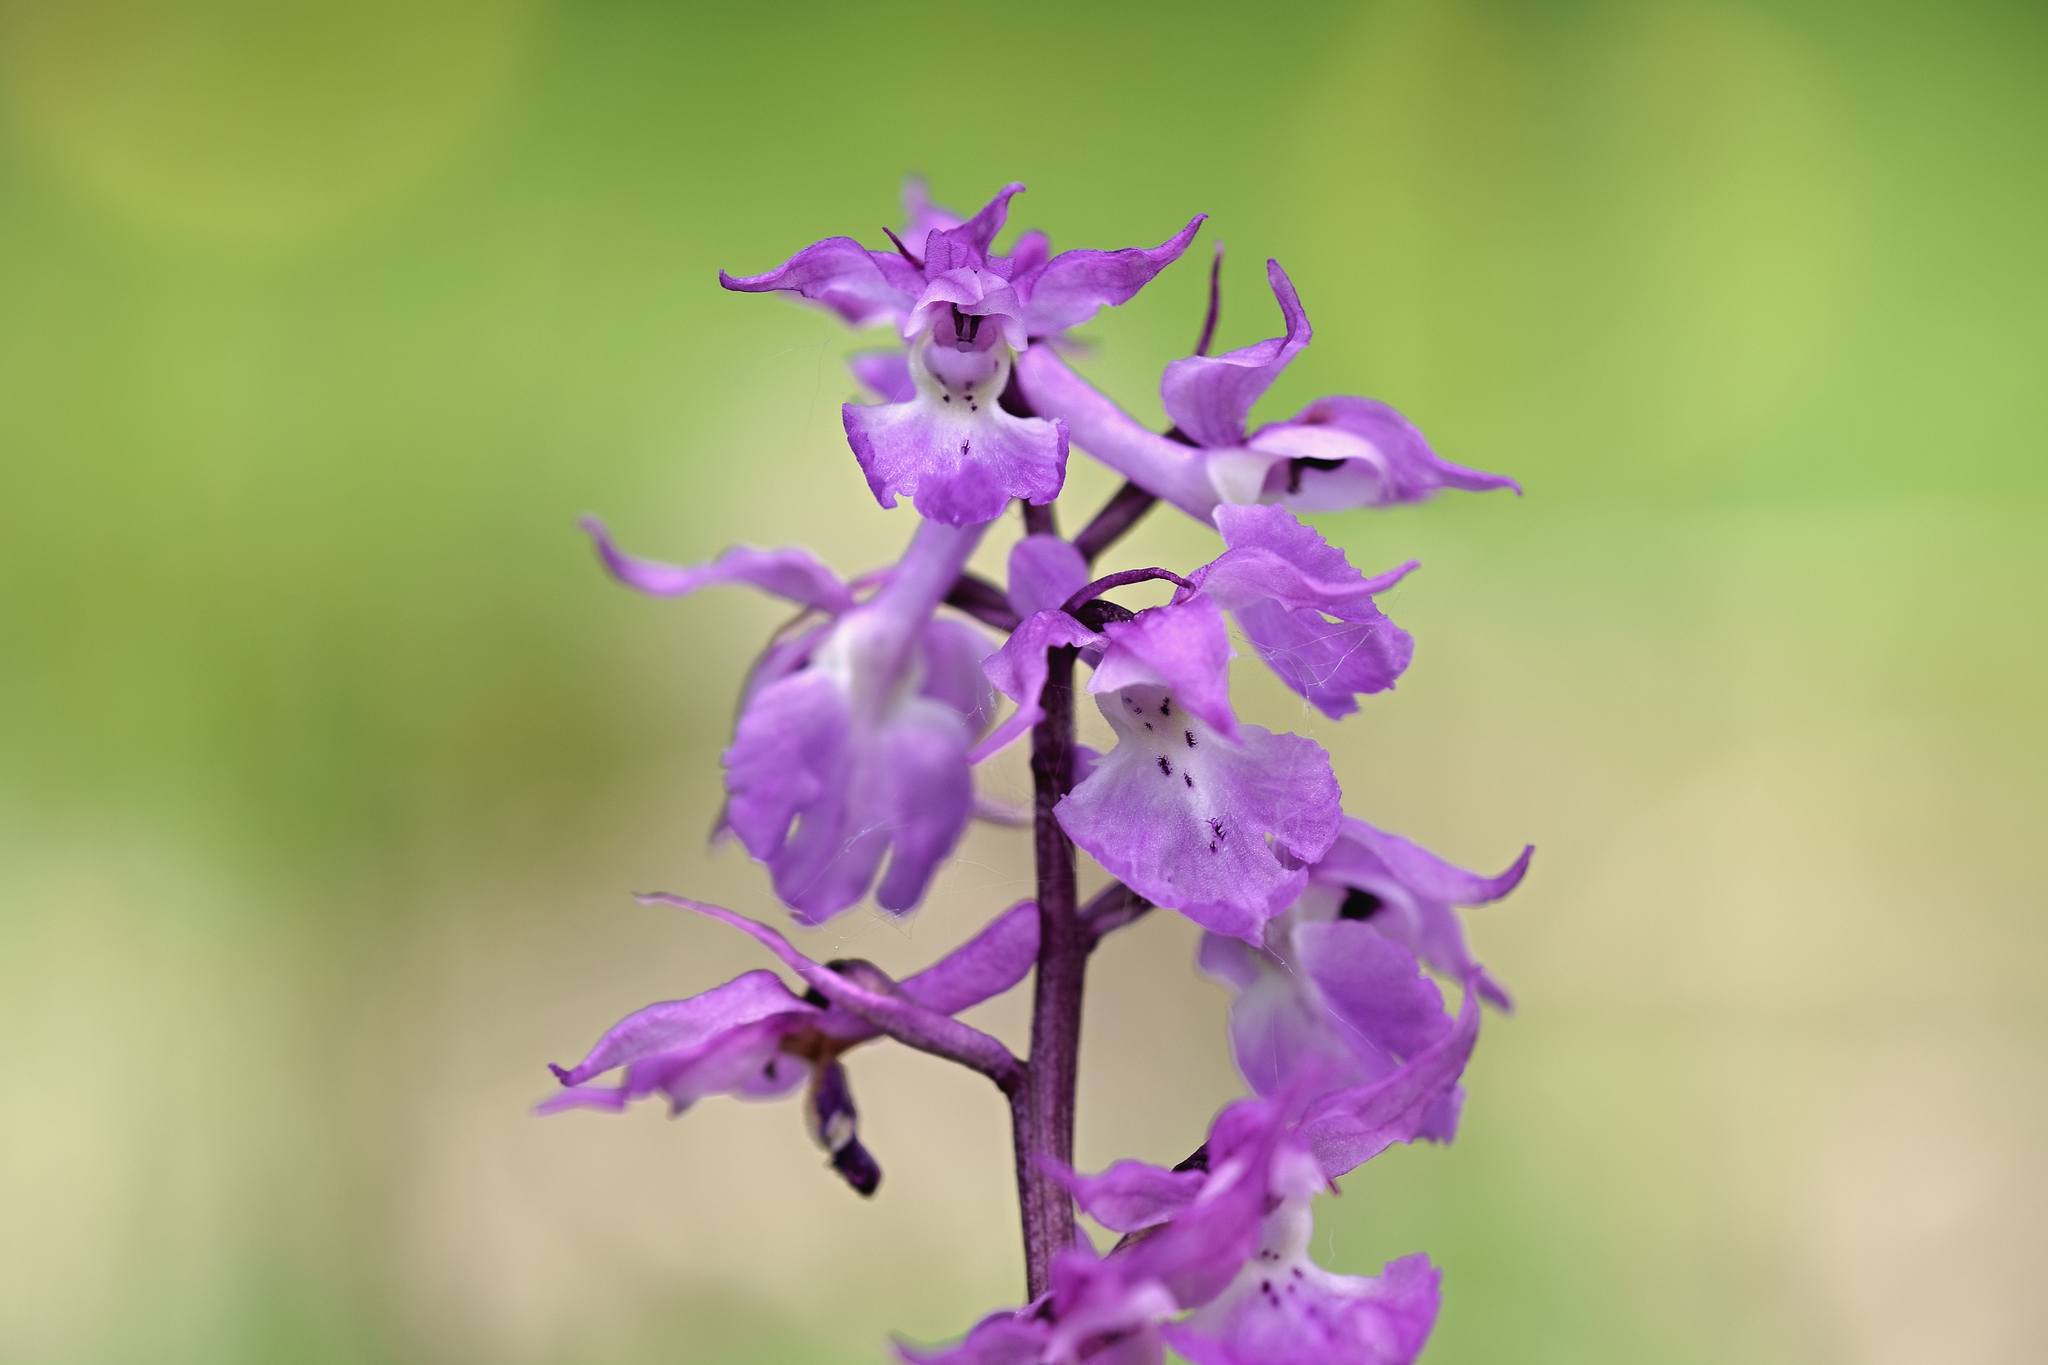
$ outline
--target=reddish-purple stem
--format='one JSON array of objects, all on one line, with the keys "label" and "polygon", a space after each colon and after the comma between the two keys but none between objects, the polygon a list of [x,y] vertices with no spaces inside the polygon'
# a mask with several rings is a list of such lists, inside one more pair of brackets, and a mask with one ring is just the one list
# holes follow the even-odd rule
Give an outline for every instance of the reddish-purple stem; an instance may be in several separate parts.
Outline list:
[{"label": "reddish-purple stem", "polygon": [[1047,1289],[1052,1258],[1075,1243],[1074,1213],[1068,1192],[1044,1169],[1045,1158],[1071,1165],[1081,1012],[1088,937],[1077,916],[1076,850],[1054,816],[1054,808],[1072,784],[1074,736],[1073,685],[1076,651],[1069,647],[1050,651],[1047,678],[1041,697],[1043,717],[1033,729],[1031,763],[1034,792],[1034,844],[1041,929],[1035,981],[1029,1058],[1023,1085],[1011,1095],[1016,1167],[1026,1258],[1028,1298],[1035,1299]]},{"label": "reddish-purple stem", "polygon": [[1073,543],[1086,561],[1091,562],[1132,528],[1157,502],[1156,496],[1127,479],[1099,512],[1075,535]]}]

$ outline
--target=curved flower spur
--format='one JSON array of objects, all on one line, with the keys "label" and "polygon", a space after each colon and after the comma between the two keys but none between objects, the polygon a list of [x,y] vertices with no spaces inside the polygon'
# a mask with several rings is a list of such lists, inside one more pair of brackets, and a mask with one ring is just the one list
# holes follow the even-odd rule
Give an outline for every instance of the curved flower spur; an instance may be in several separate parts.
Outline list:
[{"label": "curved flower spur", "polygon": [[[848,583],[805,550],[733,548],[698,566],[630,556],[587,521],[603,566],[624,585],[658,598],[745,584],[798,608],[750,669],[725,762],[726,826],[757,861],[797,925],[814,926],[867,900],[900,915],[918,907],[976,811],[974,766],[1029,737],[1036,894],[978,927],[963,906],[929,909],[966,934],[963,946],[900,981],[867,961],[818,962],[769,925],[683,896],[647,895],[740,928],[798,978],[794,986],[767,969],[626,1015],[560,1081],[540,1110],[619,1109],[657,1095],[677,1114],[709,1095],[768,1100],[803,1091],[806,1126],[840,1181],[873,1195],[882,1168],[860,1139],[849,1054],[885,1037],[989,1079],[1010,1110],[1025,1267],[1025,1305],[987,1316],[952,1347],[897,1349],[926,1365],[1140,1365],[1174,1351],[1199,1365],[1402,1364],[1420,1353],[1438,1313],[1440,1273],[1422,1256],[1401,1257],[1373,1276],[1338,1275],[1308,1258],[1313,1201],[1389,1145],[1454,1137],[1483,1001],[1506,1010],[1507,994],[1470,952],[1458,910],[1503,898],[1527,873],[1529,849],[1496,877],[1471,873],[1344,812],[1339,776],[1321,745],[1240,719],[1230,693],[1233,635],[1295,694],[1333,720],[1398,682],[1415,645],[1378,603],[1416,564],[1366,574],[1296,513],[1417,501],[1444,490],[1516,487],[1511,480],[1444,462],[1392,408],[1361,398],[1322,398],[1289,421],[1250,428],[1249,411],[1311,335],[1291,279],[1268,263],[1283,334],[1211,357],[1220,300],[1220,250],[1196,352],[1165,365],[1160,392],[1173,428],[1145,430],[1056,353],[1065,331],[1132,297],[1187,249],[1201,215],[1156,247],[1053,254],[1039,232],[996,250],[1016,184],[967,217],[937,207],[913,181],[886,250],[828,237],[763,275],[720,278],[737,292],[790,292],[859,326],[888,323],[900,345],[852,358],[853,373],[881,402],[844,406],[847,440],[878,503],[912,500],[917,523],[897,564]],[[1192,1154],[1170,1167],[1125,1159],[1092,1176],[1072,1168],[1081,996],[1096,946],[1160,906],[1202,926],[1199,967],[1231,990],[1229,1039],[1251,1095],[1225,1108]],[[1209,523],[1221,543],[1204,565],[1096,570],[1094,565],[1160,501]],[[1125,476],[1125,486],[1067,537],[1054,520],[1071,444]],[[1024,1056],[957,1015],[1033,977],[1029,1047]],[[979,578],[967,562],[1012,502],[1022,514],[1002,584]],[[1098,755],[1077,744],[1074,708],[1084,684],[1115,741]],[[1170,583],[1167,602],[1137,610],[1116,601],[1122,588]],[[1078,894],[1077,849],[1110,876],[1085,904]],[[1102,1249],[1076,1229],[1077,1208],[1105,1229]]]}]

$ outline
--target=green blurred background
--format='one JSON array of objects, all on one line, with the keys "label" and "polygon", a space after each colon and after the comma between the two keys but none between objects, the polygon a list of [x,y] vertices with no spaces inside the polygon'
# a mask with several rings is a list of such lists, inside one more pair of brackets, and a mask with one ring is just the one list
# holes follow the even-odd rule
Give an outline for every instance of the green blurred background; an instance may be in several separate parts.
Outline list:
[{"label": "green blurred background", "polygon": [[[5,3],[0,33],[0,1010],[11,1070],[0,1133],[0,1360],[32,1362],[875,1361],[889,1329],[940,1339],[1019,1290],[1003,1112],[985,1086],[917,1056],[861,1053],[853,1072],[886,1184],[864,1205],[823,1171],[791,1104],[529,1119],[548,1075],[621,1012],[758,962],[724,930],[627,900],[656,885],[769,911],[764,879],[736,850],[705,847],[731,695],[776,611],[739,594],[655,604],[603,580],[573,519],[597,511],[642,552],[696,559],[731,541],[806,541],[849,572],[886,560],[910,524],[871,505],[837,430],[850,339],[830,317],[716,288],[825,233],[879,235],[907,170],[965,209],[1014,176],[1033,186],[1015,214],[1070,246],[1156,242],[1198,208],[1228,247],[1223,344],[1271,334],[1262,259],[1285,262],[1321,331],[1262,413],[1353,390],[1396,401],[1454,458],[1519,475],[1530,492],[1321,519],[1363,566],[1426,562],[1387,604],[1420,642],[1402,689],[1336,728],[1244,669],[1242,705],[1331,745],[1353,809],[1488,870],[1536,842],[1532,880],[1473,929],[1522,1011],[1487,1026],[1459,1144],[1394,1152],[1353,1177],[1318,1226],[1319,1255],[1351,1272],[1424,1248],[1449,1271],[1433,1362],[2017,1362],[2040,1358],[2048,1122],[2042,907],[2044,362],[2048,20],[2038,6],[1404,3],[1393,5],[737,8],[488,0],[338,5]],[[1232,1090],[1220,992],[1192,973],[1190,926],[1154,916],[1104,953],[1089,1008],[1080,1156],[1177,1157]],[[1021,840],[984,831],[908,924],[857,910],[807,943],[908,968],[1028,887]],[[1150,418],[1158,369],[1193,340],[1203,271],[1191,260],[1094,326],[1093,376]],[[1186,565],[1205,553],[1195,526],[1161,517],[1131,553]],[[1079,504],[1112,486],[1077,456]],[[977,1017],[1018,1038],[1016,1000]]]}]

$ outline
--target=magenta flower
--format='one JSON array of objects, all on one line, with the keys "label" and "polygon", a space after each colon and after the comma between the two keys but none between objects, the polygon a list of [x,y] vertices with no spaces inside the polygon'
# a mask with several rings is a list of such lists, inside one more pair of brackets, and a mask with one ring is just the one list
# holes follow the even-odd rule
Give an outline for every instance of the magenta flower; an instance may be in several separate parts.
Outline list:
[{"label": "magenta flower", "polygon": [[1096,663],[1088,688],[1118,742],[1055,808],[1067,835],[1118,880],[1152,903],[1178,910],[1208,929],[1257,942],[1266,920],[1292,901],[1306,883],[1306,865],[1323,856],[1336,836],[1342,797],[1324,750],[1307,739],[1239,723],[1229,703],[1227,669],[1232,654],[1219,604],[1198,587],[1167,605],[1108,622],[1097,633],[1063,610],[1045,610],[1028,617],[987,665],[990,682],[1018,703],[1018,711],[974,751],[983,758],[1036,723],[1048,647],[1082,648]]},{"label": "magenta flower", "polygon": [[1167,365],[1160,390],[1174,433],[1164,437],[1141,425],[1082,380],[1051,350],[1037,349],[1018,362],[1018,379],[1034,410],[1066,422],[1075,442],[1159,497],[1205,519],[1216,503],[1276,503],[1299,511],[1332,510],[1427,500],[1443,489],[1520,488],[1512,479],[1452,464],[1437,456],[1415,426],[1383,402],[1346,396],[1320,398],[1289,420],[1247,431],[1250,409],[1311,338],[1310,326],[1291,282],[1276,261],[1268,261],[1268,278],[1283,317],[1284,334],[1219,356],[1194,355]]},{"label": "magenta flower", "polygon": [[[1300,1116],[1298,1096],[1278,1101],[1244,1101],[1224,1109],[1195,1155],[1171,1170],[1127,1159],[1092,1177],[1062,1171],[1062,1179],[1087,1215],[1125,1238],[1104,1258],[1078,1248],[1056,1261],[1049,1294],[1025,1309],[985,1317],[957,1346],[929,1353],[899,1346],[900,1357],[917,1365],[1037,1365],[1042,1361],[1158,1365],[1168,1345],[1187,1360],[1214,1365],[1320,1365],[1334,1361],[1405,1365],[1419,1355],[1438,1313],[1440,1276],[1421,1255],[1401,1258],[1374,1277],[1342,1276],[1323,1270],[1308,1257],[1313,1220],[1309,1202],[1358,1161],[1334,1169],[1307,1135],[1313,1123],[1328,1127],[1326,1102]],[[1418,1135],[1418,1115],[1437,1103],[1469,1055],[1469,1039],[1463,1054],[1430,1057],[1372,1087],[1347,1093],[1353,1138],[1372,1137],[1372,1152]]]},{"label": "magenta flower", "polygon": [[[1204,937],[1199,960],[1204,970],[1236,989],[1230,1017],[1232,1045],[1241,1071],[1256,1094],[1280,1094],[1313,1075],[1329,1090],[1375,1083],[1447,1039],[1455,1028],[1437,985],[1419,970],[1412,952],[1366,925],[1347,922],[1292,922],[1292,913],[1267,927],[1269,950],[1250,947],[1238,939],[1212,933]],[[1438,1109],[1425,1120],[1420,1134],[1438,1142],[1453,1138],[1462,1101],[1458,1090],[1446,1090]]]},{"label": "magenta flower", "polygon": [[980,529],[922,529],[902,562],[864,603],[804,551],[729,550],[711,565],[685,568],[629,557],[614,547],[598,522],[587,521],[602,558],[619,581],[656,595],[680,595],[715,583],[744,582],[827,614],[828,620],[774,645],[755,668],[725,761],[728,798],[724,823],[754,857],[769,866],[777,894],[806,922],[823,922],[869,893],[887,910],[908,910],[919,902],[938,864],[959,841],[974,800],[967,751],[988,716],[988,692],[979,667],[988,646],[977,628],[934,613],[979,537]]},{"label": "magenta flower", "polygon": [[[571,1067],[549,1066],[564,1088],[535,1107],[544,1114],[579,1108],[621,1111],[635,1100],[660,1095],[678,1116],[699,1099],[718,1094],[747,1099],[777,1099],[804,1085],[809,1130],[842,1178],[864,1196],[874,1193],[882,1171],[858,1139],[857,1115],[841,1058],[852,1049],[885,1034],[884,1024],[921,1017],[920,1011],[949,1017],[1011,988],[1029,971],[1038,947],[1037,907],[1026,901],[997,917],[976,936],[925,970],[894,983],[869,962],[841,960],[817,969],[835,974],[885,1011],[882,1024],[826,997],[815,987],[797,994],[769,970],[752,970],[697,996],[650,1005],[627,1016],[605,1033],[580,1062]],[[613,1086],[591,1085],[592,1079],[621,1068],[621,1079]]]},{"label": "magenta flower", "polygon": [[1047,648],[1076,648],[1095,665],[1089,688],[1118,738],[1115,747],[1057,807],[1061,827],[1117,879],[1153,903],[1177,909],[1213,930],[1257,943],[1265,921],[1285,907],[1307,884],[1306,864],[1323,856],[1335,835],[1340,793],[1326,754],[1309,740],[1240,725],[1229,704],[1227,668],[1232,653],[1220,612],[1230,609],[1263,658],[1292,687],[1333,717],[1356,709],[1354,694],[1389,688],[1412,656],[1412,639],[1382,615],[1372,599],[1415,566],[1366,579],[1319,536],[1279,507],[1222,507],[1215,514],[1228,549],[1188,578],[1172,604],[1092,630],[1062,609],[1040,605],[1080,591],[1081,561],[1027,537],[1012,556],[1012,604],[1035,608],[988,664],[990,681],[1018,703],[1018,711],[973,752],[977,760],[999,749],[1037,722]]},{"label": "magenta flower", "polygon": [[1343,553],[1280,507],[1225,505],[1215,509],[1214,519],[1228,550],[1189,577],[1202,593],[1230,611],[1262,660],[1291,688],[1333,719],[1356,711],[1356,695],[1390,689],[1413,658],[1413,637],[1385,617],[1373,600],[1418,566],[1412,561],[1369,579],[1353,568]]},{"label": "magenta flower", "polygon": [[1293,899],[1306,879],[1301,865],[1320,858],[1335,837],[1342,795],[1325,752],[1310,740],[1238,722],[1228,703],[1227,667],[1230,651],[1220,610],[1212,600],[1199,596],[1104,626],[1104,651],[1088,687],[1118,740],[1091,773],[1061,801],[1055,814],[1071,839],[1120,881],[1153,903],[1175,909],[1211,930],[1256,941],[1266,920]]},{"label": "magenta flower", "polygon": [[857,374],[888,401],[874,406],[847,404],[841,409],[848,440],[878,502],[886,508],[908,495],[923,516],[958,526],[987,522],[1014,497],[1042,505],[1056,497],[1064,481],[1068,431],[1062,421],[1012,415],[999,405],[1015,359],[1030,343],[1083,323],[1104,307],[1124,303],[1184,251],[1202,220],[1199,215],[1157,248],[1047,253],[1043,235],[1027,234],[1010,257],[990,250],[1005,221],[1009,199],[1024,187],[1012,183],[965,223],[940,227],[951,215],[912,205],[913,226],[926,225],[923,241],[875,252],[844,236],[814,243],[774,270],[748,278],[720,274],[725,288],[745,292],[792,291],[858,325],[887,321],[897,328],[906,348],[902,370],[875,358],[856,364]]},{"label": "magenta flower", "polygon": [[[1204,970],[1234,988],[1230,1034],[1240,1070],[1257,1094],[1281,1094],[1306,1074],[1324,1078],[1332,1086],[1372,1083],[1445,1042],[1455,1031],[1437,986],[1421,969],[1425,963],[1467,987],[1469,994],[1505,1006],[1507,997],[1467,952],[1452,903],[1475,904],[1505,896],[1521,880],[1534,850],[1526,850],[1508,870],[1491,879],[1460,871],[1417,846],[1349,818],[1334,846],[1309,873],[1309,884],[1295,905],[1267,926],[1263,947],[1218,934],[1205,935],[1199,959]],[[1454,1136],[1463,1092],[1448,1089],[1423,1126],[1421,1135],[1444,1142]]]},{"label": "magenta flower", "polygon": [[1528,845],[1507,868],[1493,877],[1469,872],[1402,837],[1381,830],[1361,820],[1347,817],[1335,844],[1310,874],[1311,890],[1304,899],[1305,915],[1365,922],[1380,933],[1408,947],[1426,966],[1449,979],[1473,982],[1481,997],[1505,1011],[1513,1006],[1508,993],[1468,951],[1458,909],[1501,901],[1521,884],[1535,851]]}]

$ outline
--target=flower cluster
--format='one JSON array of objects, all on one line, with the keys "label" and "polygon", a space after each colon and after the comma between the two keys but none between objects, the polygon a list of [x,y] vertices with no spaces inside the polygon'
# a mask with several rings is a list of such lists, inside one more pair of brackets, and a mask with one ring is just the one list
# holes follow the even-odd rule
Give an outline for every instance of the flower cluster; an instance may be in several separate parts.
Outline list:
[{"label": "flower cluster", "polygon": [[[1505,897],[1525,875],[1529,849],[1496,877],[1470,873],[1347,812],[1330,756],[1314,741],[1242,721],[1230,697],[1234,638],[1323,716],[1340,719],[1399,680],[1415,645],[1378,603],[1416,564],[1365,573],[1296,514],[1421,501],[1445,489],[1515,488],[1512,480],[1445,462],[1393,408],[1361,397],[1322,397],[1289,419],[1252,427],[1250,410],[1312,336],[1292,280],[1267,263],[1283,334],[1213,356],[1221,253],[1196,354],[1165,364],[1159,390],[1172,426],[1162,434],[1137,423],[1067,364],[1065,333],[1134,296],[1188,249],[1200,215],[1154,247],[1054,252],[1036,231],[996,252],[1016,184],[968,218],[938,209],[914,183],[886,248],[828,237],[761,275],[720,277],[728,290],[795,294],[857,326],[887,324],[899,344],[853,357],[852,375],[880,401],[843,406],[846,441],[877,502],[913,501],[917,525],[896,564],[847,580],[803,550],[736,548],[689,568],[633,557],[586,521],[603,564],[626,587],[668,598],[723,584],[751,586],[798,608],[750,669],[724,765],[724,828],[761,864],[798,925],[814,926],[866,900],[899,915],[917,908],[972,818],[1002,816],[976,797],[976,766],[1029,736],[1037,896],[1000,913],[933,966],[898,981],[866,961],[816,962],[776,929],[712,904],[657,895],[752,935],[799,981],[756,969],[697,995],[636,1010],[604,1033],[539,1110],[616,1109],[659,1094],[675,1113],[712,1094],[765,1100],[803,1090],[806,1124],[834,1173],[864,1196],[878,1189],[882,1166],[861,1142],[846,1058],[859,1045],[886,1039],[980,1071],[1011,1105],[1027,1273],[1024,1306],[988,1316],[951,1347],[898,1351],[926,1365],[1138,1365],[1175,1351],[1200,1365],[1413,1361],[1436,1320],[1439,1272],[1415,1255],[1364,1278],[1333,1274],[1308,1259],[1313,1198],[1391,1144],[1453,1137],[1483,1001],[1506,1010],[1508,995],[1468,950],[1459,910]],[[1082,979],[1098,942],[1157,907],[1200,925],[1199,967],[1231,991],[1229,1036],[1250,1095],[1224,1109],[1192,1155],[1170,1168],[1127,1159],[1091,1176],[1073,1169],[1074,1084]],[[1098,574],[1094,562],[1152,507],[1163,502],[1214,527],[1218,552],[1184,573],[1149,565]],[[1071,448],[1099,459],[1127,481],[1071,538],[1053,520]],[[1032,1042],[1024,1058],[958,1015],[1033,976]],[[992,525],[1014,503],[1022,521],[1001,585],[967,567]],[[1080,666],[1113,743],[1099,754],[1075,742]],[[1165,603],[1134,611],[1112,595],[1145,581],[1171,585]],[[1077,893],[1077,848],[1109,876],[1085,904]],[[1077,1208],[1117,1238],[1104,1251],[1075,1228]]]}]

